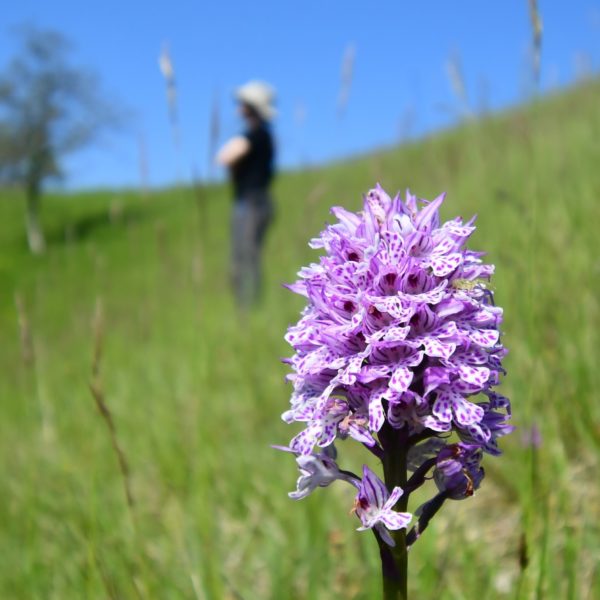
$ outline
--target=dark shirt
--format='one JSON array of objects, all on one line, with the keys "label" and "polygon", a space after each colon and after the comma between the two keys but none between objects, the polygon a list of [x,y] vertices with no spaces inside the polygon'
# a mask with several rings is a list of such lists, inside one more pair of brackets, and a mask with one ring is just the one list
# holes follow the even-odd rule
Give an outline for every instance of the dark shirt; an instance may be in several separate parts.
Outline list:
[{"label": "dark shirt", "polygon": [[262,123],[256,127],[244,133],[250,144],[250,151],[232,167],[232,176],[236,201],[241,200],[250,193],[267,190],[274,174],[274,143],[268,124]]}]

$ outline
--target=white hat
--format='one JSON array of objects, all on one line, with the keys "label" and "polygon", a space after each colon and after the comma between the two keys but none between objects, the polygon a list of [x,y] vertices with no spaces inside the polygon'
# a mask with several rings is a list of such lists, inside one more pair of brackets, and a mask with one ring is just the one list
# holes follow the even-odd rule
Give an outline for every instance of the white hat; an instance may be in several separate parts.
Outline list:
[{"label": "white hat", "polygon": [[273,87],[264,82],[253,80],[238,88],[235,92],[235,98],[239,101],[244,103],[256,110],[260,117],[267,121],[271,120],[276,116],[277,112],[273,105],[275,98],[275,91]]}]

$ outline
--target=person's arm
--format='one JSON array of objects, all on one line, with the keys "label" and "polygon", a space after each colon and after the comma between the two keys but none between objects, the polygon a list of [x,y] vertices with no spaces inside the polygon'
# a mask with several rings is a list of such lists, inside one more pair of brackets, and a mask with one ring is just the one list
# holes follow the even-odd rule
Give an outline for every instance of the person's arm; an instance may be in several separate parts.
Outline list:
[{"label": "person's arm", "polygon": [[224,144],[217,154],[216,161],[219,165],[226,167],[231,167],[248,153],[251,147],[250,142],[247,137],[241,136],[237,136],[232,138]]}]

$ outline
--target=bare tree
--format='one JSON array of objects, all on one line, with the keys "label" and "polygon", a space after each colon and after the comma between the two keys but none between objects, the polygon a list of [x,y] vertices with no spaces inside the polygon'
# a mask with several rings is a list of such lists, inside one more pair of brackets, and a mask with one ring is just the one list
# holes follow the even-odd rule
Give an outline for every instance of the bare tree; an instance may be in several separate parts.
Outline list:
[{"label": "bare tree", "polygon": [[120,120],[116,111],[101,98],[97,81],[93,73],[85,69],[71,65],[68,58],[71,48],[69,41],[58,32],[27,27],[19,30],[20,50],[0,76],[0,181],[22,186],[26,199],[25,223],[29,248],[35,254],[45,251],[45,241],[39,218],[39,209],[44,185],[48,180],[62,177],[61,163],[65,156],[91,143],[109,126],[115,126]]}]

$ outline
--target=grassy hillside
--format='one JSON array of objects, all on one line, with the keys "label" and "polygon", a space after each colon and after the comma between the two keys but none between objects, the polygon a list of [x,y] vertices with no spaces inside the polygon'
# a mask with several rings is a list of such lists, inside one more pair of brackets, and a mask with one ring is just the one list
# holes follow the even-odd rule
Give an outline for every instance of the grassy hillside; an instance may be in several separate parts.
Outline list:
[{"label": "grassy hillside", "polygon": [[[503,443],[504,457],[487,461],[487,479],[473,499],[448,505],[410,554],[413,598],[471,599],[516,598],[591,599],[600,597],[600,503],[599,316],[600,85],[593,83],[509,114],[467,125],[411,145],[321,169],[282,175],[276,185],[278,215],[265,251],[266,285],[263,306],[247,316],[236,313],[228,291],[229,195],[224,187],[168,190],[143,198],[134,193],[100,193],[47,197],[43,218],[51,242],[47,255],[40,259],[27,255],[18,194],[5,192],[0,199],[1,365],[0,474],[0,599],[132,598],[363,599],[378,597],[379,581],[377,546],[369,533],[357,533],[350,490],[334,485],[297,504],[287,498],[297,476],[292,459],[270,449],[272,443],[286,443],[296,431],[278,419],[290,397],[279,358],[289,352],[282,338],[287,325],[296,320],[303,302],[280,286],[315,256],[306,242],[322,228],[332,204],[358,209],[362,194],[378,181],[390,191],[407,188],[427,199],[446,189],[445,217],[480,215],[472,246],[486,250],[497,267],[496,301],[505,308],[505,345],[511,349],[504,392],[513,399],[514,419],[520,430]],[[130,468],[132,506],[128,506],[110,437],[89,390],[94,343],[101,349],[99,381]],[[344,464],[356,465],[362,454],[344,443]],[[532,426],[541,431],[540,447],[530,444]]]}]

